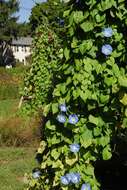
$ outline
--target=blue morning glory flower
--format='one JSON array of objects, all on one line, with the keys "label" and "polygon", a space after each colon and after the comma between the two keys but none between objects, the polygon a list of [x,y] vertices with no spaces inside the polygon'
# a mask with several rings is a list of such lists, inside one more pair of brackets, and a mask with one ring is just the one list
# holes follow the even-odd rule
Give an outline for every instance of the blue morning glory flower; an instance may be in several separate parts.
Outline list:
[{"label": "blue morning glory flower", "polygon": [[71,182],[74,184],[75,184],[79,183],[80,179],[80,174],[78,173],[70,173],[71,178]]},{"label": "blue morning glory flower", "polygon": [[67,173],[66,176],[67,180],[68,178],[69,184],[71,181],[71,174],[73,173]]},{"label": "blue morning glory flower", "polygon": [[69,181],[67,177],[65,176],[61,176],[61,183],[64,185],[68,185],[69,183]]},{"label": "blue morning glory flower", "polygon": [[60,107],[60,111],[62,112],[66,112],[67,110],[66,104],[62,104],[58,107]]},{"label": "blue morning glory flower", "polygon": [[32,177],[35,179],[39,178],[42,174],[42,173],[39,169],[35,168],[37,169],[34,169],[32,173]]},{"label": "blue morning glory flower", "polygon": [[64,26],[64,21],[65,20],[61,19],[60,18],[59,23],[61,26]]},{"label": "blue morning glory flower", "polygon": [[104,36],[107,37],[111,37],[113,35],[113,31],[111,27],[106,27],[108,28],[104,28],[103,31],[102,31]]},{"label": "blue morning glory flower", "polygon": [[61,123],[65,123],[66,122],[66,118],[65,115],[60,114],[57,116],[57,120]]},{"label": "blue morning glory flower", "polygon": [[80,174],[78,173],[70,172],[72,173],[68,173],[63,177],[66,177],[69,183],[71,183],[75,184],[79,183],[80,179]]},{"label": "blue morning glory flower", "polygon": [[75,153],[79,152],[80,146],[81,145],[75,143],[70,145],[69,144],[70,150],[71,152]]},{"label": "blue morning glory flower", "polygon": [[104,55],[110,55],[112,53],[113,49],[111,45],[107,44],[106,44],[104,45],[103,45],[101,50]]},{"label": "blue morning glory flower", "polygon": [[69,123],[72,124],[76,124],[78,121],[78,116],[76,114],[73,114],[69,115]]},{"label": "blue morning glory flower", "polygon": [[81,190],[91,190],[90,184],[86,183],[87,184],[82,184]]}]

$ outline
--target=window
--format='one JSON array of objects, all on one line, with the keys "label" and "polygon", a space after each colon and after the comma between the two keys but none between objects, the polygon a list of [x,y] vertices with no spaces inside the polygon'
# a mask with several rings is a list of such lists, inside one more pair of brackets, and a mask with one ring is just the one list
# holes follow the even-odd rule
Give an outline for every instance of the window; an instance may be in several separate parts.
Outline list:
[{"label": "window", "polygon": [[27,47],[25,45],[24,50],[25,48],[25,52],[27,52]]},{"label": "window", "polygon": [[14,47],[14,52],[18,51],[17,50],[17,47],[15,45]]},{"label": "window", "polygon": [[22,46],[22,53],[24,50],[24,46]]},{"label": "window", "polygon": [[17,53],[19,51],[19,47],[17,45],[16,49]]}]

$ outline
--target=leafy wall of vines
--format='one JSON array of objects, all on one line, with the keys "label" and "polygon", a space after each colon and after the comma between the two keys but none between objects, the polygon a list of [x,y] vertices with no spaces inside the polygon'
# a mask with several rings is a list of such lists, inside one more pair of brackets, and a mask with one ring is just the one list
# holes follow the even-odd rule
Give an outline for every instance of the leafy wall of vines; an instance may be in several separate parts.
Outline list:
[{"label": "leafy wall of vines", "polygon": [[44,127],[44,134],[43,139],[38,150],[38,154],[37,161],[41,157],[40,169],[33,172],[33,180],[31,180],[29,189],[60,190],[71,190],[75,189],[88,190],[97,190],[101,189],[101,184],[98,183],[94,171],[94,164],[96,161],[101,159],[106,160],[110,159],[112,155],[112,141],[114,137],[118,132],[127,127],[127,72],[126,68],[127,58],[127,47],[126,49],[127,39],[126,35],[127,27],[127,4],[125,0],[70,0],[68,3],[68,10],[65,11],[64,15],[67,19],[68,25],[68,32],[66,44],[64,51],[64,57],[62,60],[62,67],[59,73],[56,77],[56,81],[51,102],[46,105],[43,113],[47,118],[47,122]]}]

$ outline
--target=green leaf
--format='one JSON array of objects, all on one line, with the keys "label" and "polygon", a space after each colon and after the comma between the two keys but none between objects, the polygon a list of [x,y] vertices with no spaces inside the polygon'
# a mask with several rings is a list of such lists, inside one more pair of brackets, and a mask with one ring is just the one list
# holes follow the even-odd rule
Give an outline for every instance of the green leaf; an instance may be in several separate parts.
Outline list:
[{"label": "green leaf", "polygon": [[56,131],[56,126],[55,125],[51,125],[50,121],[49,120],[46,124],[46,128],[47,128],[54,131],[55,129]]},{"label": "green leaf", "polygon": [[58,160],[56,162],[52,162],[52,166],[53,168],[57,168],[64,169],[64,165],[63,165],[62,161]]},{"label": "green leaf", "polygon": [[84,19],[83,12],[81,11],[75,11],[74,14],[74,20],[76,24],[77,24],[83,21]]},{"label": "green leaf", "polygon": [[66,47],[64,50],[64,55],[66,59],[66,61],[69,60],[70,56],[70,50]]},{"label": "green leaf", "polygon": [[64,83],[60,85],[60,90],[62,94],[65,94],[66,92],[66,84]]},{"label": "green leaf", "polygon": [[84,172],[88,175],[93,176],[94,174],[94,167],[93,166],[89,164],[87,167],[86,166]]},{"label": "green leaf", "polygon": [[124,120],[123,121],[121,127],[123,128],[127,128],[127,117],[126,117],[122,119]]},{"label": "green leaf", "polygon": [[127,94],[125,93],[123,97],[122,98],[121,100],[120,98],[120,102],[125,106],[127,106]]},{"label": "green leaf", "polygon": [[103,22],[105,19],[106,15],[105,14],[103,15],[96,14],[98,15],[95,16],[97,23]]},{"label": "green leaf", "polygon": [[48,144],[44,141],[41,141],[40,146],[41,147],[39,147],[37,152],[42,154],[45,149],[47,145]]},{"label": "green leaf", "polygon": [[79,47],[80,51],[82,54],[82,55],[87,51],[88,51],[92,48],[93,44],[92,40],[87,40],[83,41],[83,42]]},{"label": "green leaf", "polygon": [[110,143],[110,137],[108,136],[104,136],[97,139],[98,144],[103,146],[104,147]]},{"label": "green leaf", "polygon": [[92,22],[88,21],[87,21],[85,22],[84,22],[80,25],[84,32],[88,32],[94,29],[94,26]]},{"label": "green leaf", "polygon": [[58,149],[53,149],[51,152],[51,156],[56,160],[59,158],[60,154],[57,150]]},{"label": "green leaf", "polygon": [[99,118],[97,117],[92,116],[94,115],[89,115],[89,122],[94,124],[98,126],[99,124]]},{"label": "green leaf", "polygon": [[110,146],[107,146],[103,149],[102,154],[104,160],[109,160],[112,156],[111,150]]},{"label": "green leaf", "polygon": [[51,104],[49,104],[45,106],[43,110],[43,115],[46,117],[48,114],[50,110]]},{"label": "green leaf", "polygon": [[46,162],[42,162],[41,165],[41,169],[45,169],[47,165],[47,163]]},{"label": "green leaf", "polygon": [[118,79],[118,81],[120,85],[120,86],[127,87],[127,77],[123,76],[120,76]]},{"label": "green leaf", "polygon": [[52,103],[52,110],[53,114],[57,113],[59,109],[58,108],[58,103]]},{"label": "green leaf", "polygon": [[85,103],[87,99],[90,99],[91,95],[91,91],[89,90],[85,90],[85,92],[79,89],[79,94],[81,98]]},{"label": "green leaf", "polygon": [[107,86],[111,86],[115,84],[117,81],[118,80],[114,77],[106,77],[104,80],[105,84],[107,84]]},{"label": "green leaf", "polygon": [[65,17],[69,15],[70,11],[71,10],[68,10],[64,11],[63,17],[64,16]]},{"label": "green leaf", "polygon": [[70,167],[71,166],[77,162],[78,160],[78,156],[77,155],[73,155],[75,156],[67,157],[65,159],[66,165],[67,163]]},{"label": "green leaf", "polygon": [[101,94],[99,98],[100,98],[100,102],[105,104],[108,103],[110,96],[109,95],[105,95]]},{"label": "green leaf", "polygon": [[[60,137],[59,139],[58,136],[57,137],[55,133],[53,136],[51,136],[47,137],[48,145],[51,146],[57,144],[59,144],[61,141]],[[52,129],[53,128],[49,129],[52,130]],[[55,127],[54,130],[55,132]],[[53,124],[53,126],[54,126],[54,125]],[[51,125],[51,127],[52,127],[52,126]]]},{"label": "green leaf", "polygon": [[76,48],[78,43],[78,40],[74,37],[72,42],[71,45],[72,48]]},{"label": "green leaf", "polygon": [[92,140],[93,138],[92,131],[88,130],[89,129],[84,129],[84,132],[81,134],[80,139],[81,146],[83,146],[85,148],[89,147],[92,143],[93,141]]},{"label": "green leaf", "polygon": [[94,135],[95,137],[101,135],[102,131],[102,129],[98,127],[95,127],[93,130]]}]

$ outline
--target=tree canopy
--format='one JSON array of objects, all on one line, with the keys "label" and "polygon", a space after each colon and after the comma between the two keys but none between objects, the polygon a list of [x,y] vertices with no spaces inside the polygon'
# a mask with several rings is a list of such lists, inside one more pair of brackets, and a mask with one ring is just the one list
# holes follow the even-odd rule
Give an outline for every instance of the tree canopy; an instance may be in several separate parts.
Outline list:
[{"label": "tree canopy", "polygon": [[19,10],[19,4],[17,0],[10,0],[6,1],[4,0],[0,0],[0,28],[1,28],[0,33],[0,43],[2,43],[2,41],[10,41],[11,38],[16,35],[17,27],[17,26],[16,22],[18,18],[13,14]]},{"label": "tree canopy", "polygon": [[[8,49],[7,44],[10,43],[11,39],[18,33],[17,21],[18,17],[17,17],[13,14],[19,10],[19,4],[17,0],[7,0],[9,1],[4,0],[0,0],[0,29],[1,27],[0,32],[0,65],[4,65],[7,58],[7,57],[11,57],[13,60],[13,56],[12,52],[10,55],[10,50]],[[8,53],[6,52],[9,52],[9,55],[7,56]]]},{"label": "tree canopy", "polygon": [[53,0],[55,1],[50,0],[46,1],[48,2],[44,2],[40,4],[37,3],[35,7],[33,7],[32,12],[30,19],[30,23],[31,25],[32,31],[36,31],[35,30],[41,23],[45,22],[44,19],[44,17],[47,17],[48,19],[48,21],[50,25],[56,32],[59,31],[60,31],[60,27],[64,24],[63,15],[62,17],[64,9],[65,6],[66,5],[59,0]]},{"label": "tree canopy", "polygon": [[31,34],[31,30],[30,23],[29,23],[23,22],[25,23],[17,23],[18,31],[18,37],[23,36],[30,36]]}]

